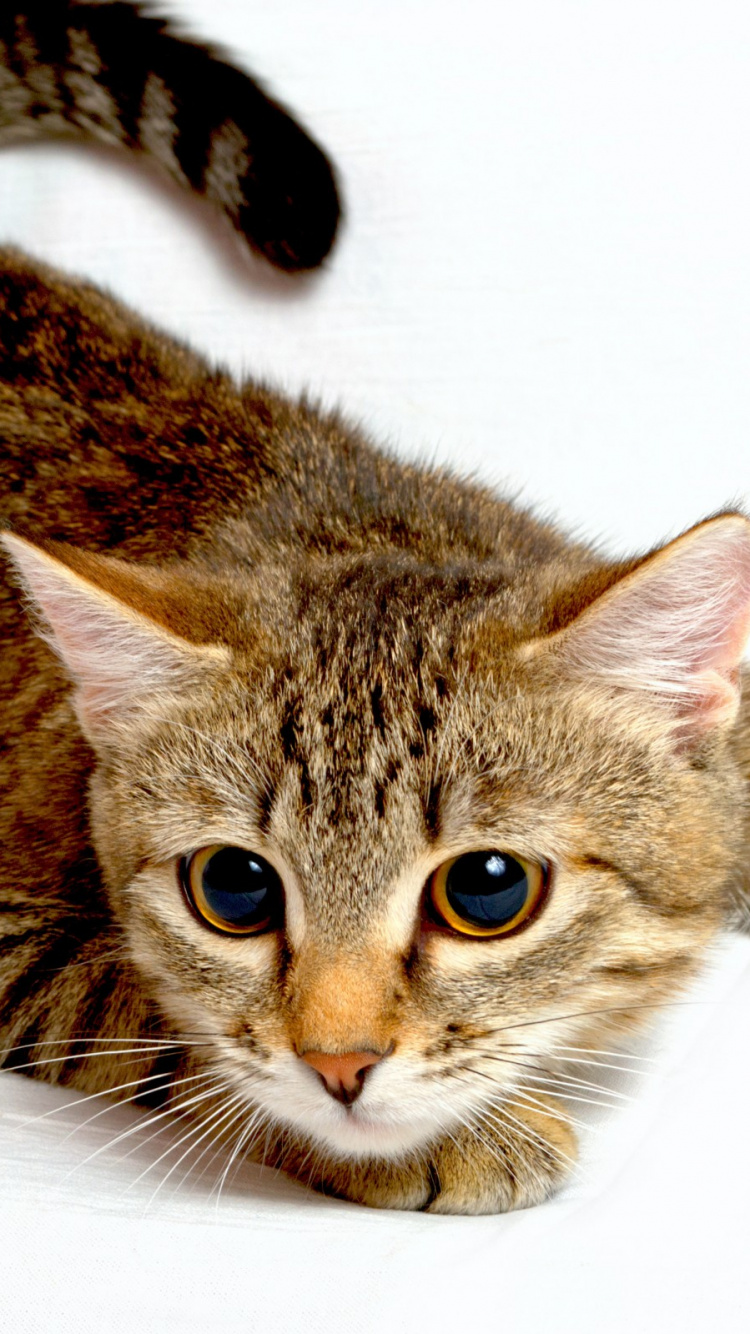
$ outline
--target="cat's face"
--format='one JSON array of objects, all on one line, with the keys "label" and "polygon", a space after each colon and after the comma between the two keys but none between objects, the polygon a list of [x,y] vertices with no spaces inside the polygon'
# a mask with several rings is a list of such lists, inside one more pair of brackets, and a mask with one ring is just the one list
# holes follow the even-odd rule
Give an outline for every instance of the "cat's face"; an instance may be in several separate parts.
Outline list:
[{"label": "cat's face", "polygon": [[[282,1126],[303,1146],[341,1157],[401,1156],[499,1113],[512,1121],[519,1086],[527,1109],[560,1084],[554,1072],[560,1057],[637,1023],[691,974],[722,914],[739,852],[742,783],[730,747],[738,705],[738,664],[750,620],[750,540],[747,522],[736,515],[705,524],[624,575],[617,571],[580,605],[550,618],[548,602],[566,590],[564,568],[504,580],[496,572],[429,568],[399,554],[265,571],[237,580],[173,567],[161,572],[59,549],[49,555],[15,538],[7,540],[75,682],[79,721],[99,756],[90,799],[96,849],[131,956],[175,1034],[187,1039],[234,1099],[257,1109],[256,1127]],[[538,887],[507,930],[469,930],[458,889],[448,913],[446,864],[469,856],[468,866],[523,866]],[[216,848],[246,849],[276,885],[275,905],[257,929],[228,930],[224,890],[203,912],[200,879]],[[324,1066],[345,1058],[367,1066],[359,1097],[345,1105]]]},{"label": "cat's face", "polygon": [[[691,973],[720,914],[737,844],[735,791],[738,781],[721,743],[694,751],[674,747],[653,706],[607,695],[581,682],[551,681],[518,651],[512,599],[494,593],[492,624],[427,580],[365,563],[341,585],[313,596],[288,583],[257,616],[276,625],[279,639],[244,658],[237,653],[193,689],[160,692],[117,731],[117,745],[103,748],[92,796],[95,839],[135,960],[177,1032],[209,1041],[201,1056],[268,1118],[335,1155],[399,1155],[416,1149],[502,1101],[512,1117],[513,1089],[523,1083],[543,1093],[562,1046],[577,1047],[635,1024]],[[544,894],[520,928],[494,936],[468,935],[437,917],[429,899],[430,878],[451,859],[477,852],[503,852],[545,872]],[[204,847],[250,849],[274,869],[282,885],[283,911],[269,929],[237,935],[215,928],[187,902],[184,859]],[[331,1096],[317,1070],[300,1057],[307,1052],[383,1054],[350,1107]]]}]

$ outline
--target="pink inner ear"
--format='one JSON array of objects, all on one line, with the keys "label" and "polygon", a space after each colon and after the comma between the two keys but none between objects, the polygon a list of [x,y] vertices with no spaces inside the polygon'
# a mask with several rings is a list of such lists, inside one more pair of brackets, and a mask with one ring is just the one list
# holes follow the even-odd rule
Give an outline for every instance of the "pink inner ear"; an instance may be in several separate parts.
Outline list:
[{"label": "pink inner ear", "polygon": [[681,720],[702,731],[734,718],[739,702],[739,666],[750,629],[750,523],[738,515],[704,523],[662,550],[605,594],[559,637],[563,659],[579,675],[601,679],[617,686],[644,691],[664,701]]},{"label": "pink inner ear", "polygon": [[77,709],[85,729],[92,733],[129,707],[136,706],[156,688],[177,686],[184,679],[190,660],[191,648],[85,579],[50,554],[21,539],[8,534],[2,539],[21,575],[26,588],[45,618],[47,632],[44,636],[66,665],[69,674],[78,686]]}]

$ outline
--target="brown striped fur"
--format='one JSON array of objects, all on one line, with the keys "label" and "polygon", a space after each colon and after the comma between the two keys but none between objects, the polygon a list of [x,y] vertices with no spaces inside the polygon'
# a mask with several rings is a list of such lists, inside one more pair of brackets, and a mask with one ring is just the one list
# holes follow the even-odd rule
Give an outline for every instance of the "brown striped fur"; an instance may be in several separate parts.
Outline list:
[{"label": "brown striped fur", "polygon": [[[99,292],[9,251],[0,256],[0,518],[5,529],[40,545],[9,542],[20,571],[0,583],[0,792],[0,1040],[6,1065],[82,1089],[184,1106],[183,1090],[208,1084],[196,1118],[236,1148],[237,1123],[223,1121],[219,1079],[243,1096],[242,1151],[265,1156],[320,1188],[372,1205],[460,1212],[492,1211],[536,1203],[564,1179],[576,1152],[564,1095],[597,1073],[562,1058],[560,1043],[595,1053],[627,1035],[696,973],[708,945],[745,896],[750,722],[737,708],[736,669],[750,594],[747,526],[739,516],[720,517],[655,556],[614,564],[480,486],[394,461],[340,420],[251,383],[239,385]],[[440,861],[471,848],[502,847],[552,863],[551,891],[526,930],[493,940],[469,939],[435,927],[422,910],[425,880]],[[78,72],[59,108],[48,90],[62,82],[37,5],[3,37],[13,78],[9,132],[30,132],[28,89],[51,115],[124,127],[123,96],[103,75],[93,5],[58,6]],[[189,911],[179,884],[179,859],[212,841],[252,847],[274,862],[286,886],[285,927],[254,938],[230,938],[205,928]],[[687,694],[612,675],[608,643],[696,549],[712,595],[686,590],[690,647],[702,668]],[[78,600],[82,638],[88,607],[110,618],[114,657],[121,627],[139,646],[123,677],[123,703],[104,715],[76,690],[53,585]],[[385,1052],[354,1109],[333,1101],[301,1052]],[[138,145],[189,174],[176,136],[147,117]],[[138,676],[150,654],[172,654],[169,678]],[[141,70],[139,107],[171,82]],[[724,631],[699,630],[724,590]],[[39,604],[28,616],[20,584]],[[613,633],[596,636],[614,607]],[[112,21],[132,21],[116,3]]]},{"label": "brown striped fur", "polygon": [[146,7],[122,2],[90,3],[85,0],[23,0],[0,8],[0,144],[53,137],[92,139],[111,148],[144,154],[154,167],[182,187],[208,198],[251,246],[280,268],[292,271],[317,266],[331,248],[339,219],[339,198],[331,167],[322,151],[301,128],[251,77],[230,65],[217,53],[174,33]]}]

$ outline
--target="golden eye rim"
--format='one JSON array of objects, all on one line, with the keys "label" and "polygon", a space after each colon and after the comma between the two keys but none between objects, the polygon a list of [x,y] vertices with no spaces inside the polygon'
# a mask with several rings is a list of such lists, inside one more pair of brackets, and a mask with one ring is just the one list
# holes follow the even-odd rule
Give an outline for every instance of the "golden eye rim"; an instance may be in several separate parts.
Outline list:
[{"label": "golden eye rim", "polygon": [[[474,940],[489,940],[518,935],[536,921],[550,891],[552,879],[552,865],[546,858],[533,859],[503,847],[466,849],[444,860],[429,876],[425,887],[426,925],[454,938]],[[533,872],[535,881],[532,893],[517,914],[503,925],[484,928],[465,921],[458,916],[448,903],[445,888],[448,875],[453,866],[465,856],[485,852],[488,856],[494,853],[517,861],[527,873]],[[436,890],[443,896],[444,908],[436,900]]]},{"label": "golden eye rim", "polygon": [[240,850],[265,862],[276,875],[283,897],[284,885],[282,877],[266,856],[240,844],[221,842],[204,845],[178,859],[178,875],[185,899],[192,915],[201,926],[225,937],[246,938],[269,934],[280,927],[272,911],[259,923],[248,926],[238,926],[225,922],[213,912],[203,897],[199,877],[197,893],[193,881],[196,866],[200,877],[208,862],[217,852],[230,848]]}]

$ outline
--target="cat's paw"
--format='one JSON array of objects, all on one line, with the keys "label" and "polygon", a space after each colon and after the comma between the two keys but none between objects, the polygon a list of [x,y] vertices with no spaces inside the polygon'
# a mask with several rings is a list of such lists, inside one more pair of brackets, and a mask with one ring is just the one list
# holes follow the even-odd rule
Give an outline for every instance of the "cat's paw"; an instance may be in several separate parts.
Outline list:
[{"label": "cat's paw", "polygon": [[418,1161],[394,1163],[380,1159],[363,1162],[345,1163],[328,1170],[324,1180],[316,1184],[317,1189],[344,1199],[373,1208],[416,1211],[426,1208],[432,1196],[433,1190],[429,1163]]},{"label": "cat's paw", "polygon": [[534,1108],[513,1108],[513,1120],[505,1119],[501,1107],[484,1121],[479,1132],[463,1131],[441,1144],[433,1156],[434,1191],[430,1200],[423,1206],[428,1212],[454,1214],[483,1214],[505,1212],[541,1203],[555,1192],[574,1168],[577,1154],[577,1140],[563,1109],[554,1099],[542,1099],[534,1094]]},{"label": "cat's paw", "polygon": [[465,1128],[427,1150],[424,1155],[402,1163],[386,1161],[328,1163],[312,1183],[321,1192],[373,1207],[455,1214],[484,1214],[504,1212],[541,1203],[559,1187],[575,1165],[577,1143],[563,1108],[552,1099],[542,1099],[534,1094],[534,1108],[513,1108],[513,1120],[504,1118],[501,1109],[489,1114],[473,1129]]}]

